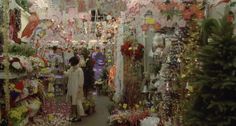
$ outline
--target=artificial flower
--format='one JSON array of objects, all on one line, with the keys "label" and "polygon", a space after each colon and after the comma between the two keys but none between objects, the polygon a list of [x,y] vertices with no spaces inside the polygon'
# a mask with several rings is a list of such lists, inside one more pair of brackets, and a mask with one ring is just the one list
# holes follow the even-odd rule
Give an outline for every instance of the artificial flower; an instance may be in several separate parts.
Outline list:
[{"label": "artificial flower", "polygon": [[128,41],[127,40],[124,44],[123,46],[122,44],[121,51],[122,55],[124,55],[131,58],[132,57],[134,57],[135,60],[141,60],[143,58],[144,50],[143,51],[144,47],[143,45],[138,43],[139,44],[134,44]]},{"label": "artificial flower", "polygon": [[183,18],[186,20],[190,20],[192,17],[194,13],[193,13],[191,9],[185,9],[182,13]]},{"label": "artificial flower", "polygon": [[28,72],[32,72],[33,70],[33,68],[31,62],[29,61],[30,60],[25,57],[21,56],[20,58],[19,56],[20,61],[22,64],[22,65]]},{"label": "artificial flower", "polygon": [[49,121],[53,121],[54,117],[54,115],[53,114],[49,114],[48,117],[48,119]]},{"label": "artificial flower", "polygon": [[128,105],[127,104],[123,104],[123,109],[127,109]]},{"label": "artificial flower", "polygon": [[149,25],[147,24],[143,24],[141,27],[143,32],[144,30],[145,32],[148,31],[149,27]]},{"label": "artificial flower", "polygon": [[135,104],[135,108],[138,109],[139,109],[140,106],[137,104]]},{"label": "artificial flower", "polygon": [[204,12],[200,10],[196,12],[195,15],[197,19],[203,19],[204,17]]},{"label": "artificial flower", "polygon": [[161,24],[157,22],[158,23],[153,24],[155,25],[153,26],[156,31],[160,30],[161,28]]},{"label": "artificial flower", "polygon": [[22,67],[20,63],[18,62],[13,62],[12,65],[15,69],[20,70],[18,69],[22,69]]},{"label": "artificial flower", "polygon": [[15,108],[14,108],[9,111],[9,115],[10,119],[17,121],[23,120],[21,119],[25,117],[24,116],[29,110],[26,106],[22,105],[22,106]]},{"label": "artificial flower", "polygon": [[154,113],[156,112],[156,109],[153,107],[151,107],[151,112]]},{"label": "artificial flower", "polygon": [[234,20],[234,15],[228,15],[227,18],[228,23],[229,22],[233,22]]}]

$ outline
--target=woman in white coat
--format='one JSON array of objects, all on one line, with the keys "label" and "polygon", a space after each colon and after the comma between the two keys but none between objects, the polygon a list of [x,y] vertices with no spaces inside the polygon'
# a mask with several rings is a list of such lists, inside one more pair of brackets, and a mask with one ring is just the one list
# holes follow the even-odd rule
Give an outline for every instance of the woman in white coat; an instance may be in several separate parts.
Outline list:
[{"label": "woman in white coat", "polygon": [[71,68],[64,74],[68,77],[67,94],[67,100],[71,100],[70,101],[72,105],[72,117],[70,120],[74,122],[78,121],[82,121],[81,120],[80,116],[84,116],[86,115],[84,112],[83,106],[82,104],[84,97],[83,87],[84,83],[84,74],[82,69],[79,65],[79,61],[78,57],[74,56],[76,57],[72,57],[69,61]]}]

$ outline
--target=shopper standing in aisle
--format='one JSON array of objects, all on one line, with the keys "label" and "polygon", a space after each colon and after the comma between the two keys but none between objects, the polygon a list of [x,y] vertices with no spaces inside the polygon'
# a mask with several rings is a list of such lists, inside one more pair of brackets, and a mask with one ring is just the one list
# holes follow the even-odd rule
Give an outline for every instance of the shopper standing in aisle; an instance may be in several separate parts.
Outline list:
[{"label": "shopper standing in aisle", "polygon": [[84,97],[83,87],[84,83],[84,76],[82,68],[79,65],[79,60],[77,56],[73,56],[69,61],[71,68],[64,74],[68,77],[67,94],[67,100],[71,100],[70,101],[72,105],[72,116],[70,119],[70,121],[74,122],[81,121],[81,116],[86,116],[86,114],[84,112],[83,106],[82,104]]},{"label": "shopper standing in aisle", "polygon": [[98,81],[99,80],[103,70],[105,66],[105,57],[101,50],[99,46],[97,46],[95,51],[92,55],[92,59],[96,62],[95,63],[93,67],[94,72],[95,76],[94,74],[95,78],[95,81]]},{"label": "shopper standing in aisle", "polygon": [[84,72],[84,92],[85,98],[87,98],[89,93],[92,89],[94,84],[94,76],[93,65],[92,58],[90,56],[90,51],[86,48],[82,48],[80,53],[82,58],[84,59],[84,65],[81,65],[82,68]]}]

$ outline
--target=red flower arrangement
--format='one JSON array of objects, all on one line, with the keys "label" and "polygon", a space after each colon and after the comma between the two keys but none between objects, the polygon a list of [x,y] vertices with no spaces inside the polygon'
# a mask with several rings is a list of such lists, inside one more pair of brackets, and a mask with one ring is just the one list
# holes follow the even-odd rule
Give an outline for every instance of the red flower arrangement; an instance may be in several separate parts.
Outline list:
[{"label": "red flower arrangement", "polygon": [[143,45],[139,43],[135,44],[131,41],[126,41],[121,47],[121,52],[123,56],[126,56],[130,58],[134,58],[134,60],[141,60],[143,58],[144,52],[144,47]]},{"label": "red flower arrangement", "polygon": [[203,19],[204,17],[204,12],[202,10],[201,11],[199,7],[196,6],[198,5],[192,5],[191,7],[187,8],[186,8],[182,11],[182,15],[185,20],[189,20],[194,16],[198,19]]},{"label": "red flower arrangement", "polygon": [[147,111],[134,112],[136,111],[132,112],[130,116],[129,115],[128,119],[130,122],[132,126],[138,126],[138,123],[139,121],[144,119],[150,115],[151,114]]}]

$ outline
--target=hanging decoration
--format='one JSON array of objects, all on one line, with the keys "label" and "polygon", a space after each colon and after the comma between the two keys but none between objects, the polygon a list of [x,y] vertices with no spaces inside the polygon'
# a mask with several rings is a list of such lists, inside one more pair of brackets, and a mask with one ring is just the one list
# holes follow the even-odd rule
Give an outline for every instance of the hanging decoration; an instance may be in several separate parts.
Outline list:
[{"label": "hanging decoration", "polygon": [[[191,5],[192,1],[187,3],[184,1],[182,2],[173,0],[173,1],[164,2],[162,1],[156,1],[144,3],[140,1],[134,1],[130,3],[128,1],[128,9],[126,12],[127,19],[126,17],[127,22],[135,22],[132,20],[136,20],[143,24],[138,27],[141,27],[142,31],[146,32],[152,29],[155,31],[159,31],[164,28],[170,28],[179,27],[181,28],[186,27],[186,22],[193,18],[199,20],[203,19],[204,17],[204,12],[201,5],[201,1]],[[146,11],[150,11],[150,10],[154,11],[153,17],[146,17],[144,14],[144,20],[140,18],[142,14]],[[140,23],[137,23],[133,25],[137,25]],[[157,17],[159,18],[157,20],[156,16]],[[141,20],[143,21],[138,21]]]},{"label": "hanging decoration", "polygon": [[98,8],[101,12],[102,13],[109,14],[113,16],[119,16],[120,14],[120,12],[128,10],[127,9],[127,5],[125,1],[123,0],[101,0],[97,3],[98,7]]},{"label": "hanging decoration", "polygon": [[185,20],[189,20],[193,18],[199,19],[203,19],[204,17],[204,13],[198,6],[193,4],[194,5],[188,6],[187,5],[183,11],[182,10],[182,15]]},{"label": "hanging decoration", "polygon": [[160,10],[161,13],[170,19],[171,19],[175,16],[176,16],[180,15],[181,11],[183,11],[185,6],[183,6],[185,5],[179,2],[174,1],[166,2],[158,2],[158,0],[155,4],[158,10]]},{"label": "hanging decoration", "polygon": [[38,13],[32,12],[30,17],[29,18],[29,22],[24,29],[22,33],[22,34],[21,38],[26,37],[27,38],[31,37],[31,36],[33,33],[35,29],[38,25],[40,21],[39,22],[39,18],[37,14]]},{"label": "hanging decoration", "polygon": [[84,0],[77,0],[78,2],[78,12],[85,12],[87,9],[86,4]]},{"label": "hanging decoration", "polygon": [[88,0],[88,8],[91,9],[95,9],[97,4],[97,0]]},{"label": "hanging decoration", "polygon": [[18,39],[18,33],[21,29],[21,13],[20,9],[16,9],[16,8],[12,10],[11,8],[10,13],[10,39],[11,39],[17,43],[20,43],[21,41],[19,37]]},{"label": "hanging decoration", "polygon": [[136,61],[138,61],[142,59],[144,54],[144,46],[142,44],[138,43],[128,40],[129,41],[125,41],[123,45],[121,47],[121,51],[122,55],[123,55]]}]

